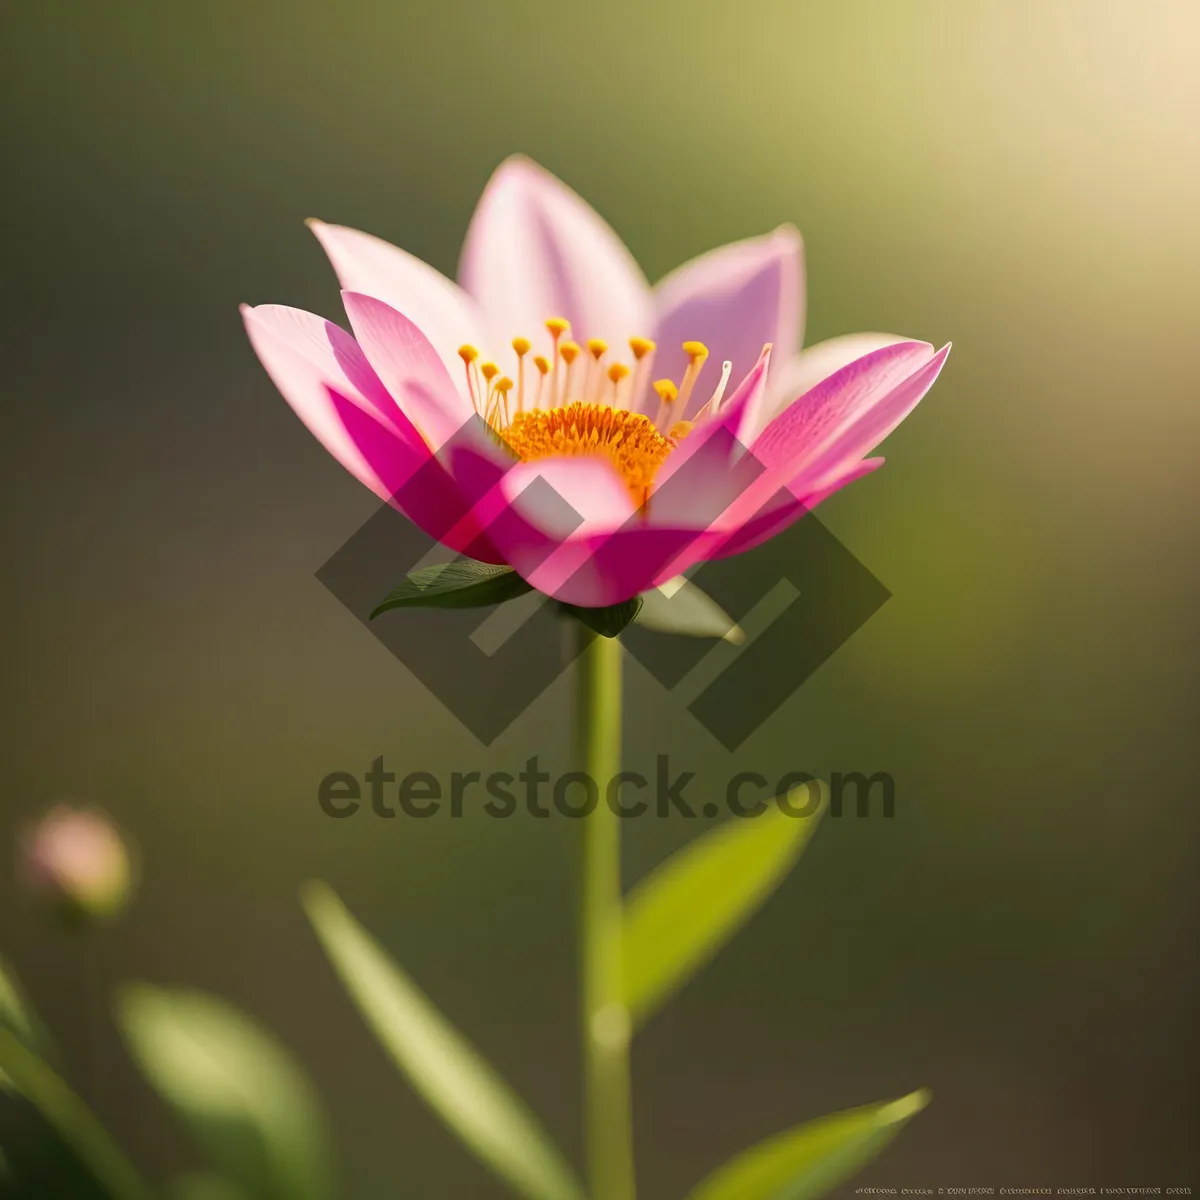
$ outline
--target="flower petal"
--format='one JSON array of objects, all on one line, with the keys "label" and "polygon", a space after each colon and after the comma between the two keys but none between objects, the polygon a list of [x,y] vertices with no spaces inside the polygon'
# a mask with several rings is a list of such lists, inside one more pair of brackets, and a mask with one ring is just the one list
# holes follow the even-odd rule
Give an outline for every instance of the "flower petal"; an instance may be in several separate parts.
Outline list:
[{"label": "flower petal", "polygon": [[416,257],[379,238],[354,229],[313,220],[309,224],[327,254],[344,290],[375,297],[403,314],[421,329],[449,370],[456,387],[465,394],[465,378],[456,352],[464,342],[481,346],[487,333],[476,303],[452,281]]},{"label": "flower petal", "polygon": [[812,462],[848,422],[857,415],[886,400],[895,389],[933,358],[933,347],[924,342],[907,341],[881,347],[855,360],[828,376],[785,408],[752,443],[753,454],[767,467],[786,469],[791,475],[805,462]]},{"label": "flower petal", "polygon": [[877,349],[911,339],[892,334],[867,332],[842,335],[807,347],[790,360],[781,356],[775,358],[778,365],[768,386],[768,396],[760,413],[746,430],[747,436],[754,437],[760,432],[794,400],[843,367]]},{"label": "flower petal", "polygon": [[575,341],[601,337],[622,354],[630,336],[647,335],[653,315],[648,284],[631,254],[610,227],[571,188],[526,158],[514,157],[501,164],[486,187],[471,222],[460,263],[459,282],[481,305],[498,346],[515,337],[545,338],[544,323],[550,316],[569,319]]},{"label": "flower petal", "polygon": [[750,517],[743,517],[742,522],[709,557],[724,558],[753,549],[779,534],[837,491],[858,479],[872,473],[884,464],[885,458],[876,457],[848,465],[835,475],[827,477],[825,484],[820,490],[808,492],[797,489],[803,488],[803,481],[798,479],[779,491]]},{"label": "flower petal", "polygon": [[732,361],[732,379],[740,379],[753,367],[764,344],[773,342],[776,361],[786,363],[795,355],[799,342],[804,303],[803,244],[799,233],[793,226],[783,226],[767,236],[726,245],[694,259],[667,275],[655,288],[654,297],[657,310],[655,375],[679,380],[688,362],[681,345],[690,339],[705,343],[711,355],[684,417],[689,419],[705,402],[718,381],[722,361]]},{"label": "flower petal", "polygon": [[374,297],[352,292],[343,292],[343,301],[359,345],[397,403],[421,433],[436,447],[443,444],[475,417],[474,407],[454,385],[442,361],[423,333],[413,322],[386,303]]},{"label": "flower petal", "polygon": [[[433,539],[456,551],[487,562],[505,561],[473,517],[473,509],[481,496],[466,490],[464,479],[458,477],[422,441],[417,449],[401,440],[372,413],[357,405],[331,387],[328,395],[337,417],[354,448],[382,485],[376,491]],[[455,440],[462,445],[470,439],[469,428]],[[485,486],[490,487],[498,476],[492,473]]]},{"label": "flower petal", "polygon": [[935,382],[948,356],[951,347],[947,343],[932,359],[884,394],[877,395],[871,403],[854,408],[839,427],[827,438],[816,455],[805,455],[800,473],[806,487],[815,492],[825,489],[828,478],[838,475],[847,467],[861,460],[864,455],[884,441],[918,404]]},{"label": "flower petal", "polygon": [[286,401],[323,446],[358,479],[384,498],[388,489],[348,437],[326,390],[334,386],[349,402],[369,412],[403,444],[420,441],[355,342],[342,328],[313,314],[279,305],[243,306],[241,310],[247,333],[258,357]]}]

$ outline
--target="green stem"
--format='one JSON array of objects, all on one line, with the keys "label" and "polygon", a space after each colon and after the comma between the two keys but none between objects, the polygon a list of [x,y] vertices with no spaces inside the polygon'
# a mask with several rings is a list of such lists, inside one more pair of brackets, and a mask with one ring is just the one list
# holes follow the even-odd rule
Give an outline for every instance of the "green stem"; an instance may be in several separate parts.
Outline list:
[{"label": "green stem", "polygon": [[629,1052],[631,1026],[621,987],[621,937],[622,903],[620,853],[620,819],[606,804],[605,789],[620,767],[621,707],[621,646],[618,640],[598,636],[581,624],[577,626],[582,643],[579,665],[576,740],[576,760],[599,789],[599,804],[583,821],[581,931],[582,1030],[584,1049],[586,1144],[591,1200],[635,1200]]},{"label": "green stem", "polygon": [[11,1080],[15,1088],[46,1120],[72,1149],[93,1177],[113,1200],[148,1200],[152,1193],[87,1106],[55,1072],[30,1051],[8,1030],[0,1029],[0,1066]]}]

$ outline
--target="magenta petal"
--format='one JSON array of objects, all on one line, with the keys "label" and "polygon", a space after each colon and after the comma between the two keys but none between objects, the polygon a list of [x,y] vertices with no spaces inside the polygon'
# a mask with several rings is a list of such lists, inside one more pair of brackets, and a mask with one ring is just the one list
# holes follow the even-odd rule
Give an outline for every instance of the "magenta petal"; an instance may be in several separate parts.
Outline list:
[{"label": "magenta petal", "polygon": [[768,389],[768,396],[755,422],[745,430],[747,436],[754,437],[793,401],[845,366],[875,350],[911,339],[892,334],[867,332],[843,335],[807,347],[790,361],[778,356]]},{"label": "magenta petal", "polygon": [[354,229],[313,221],[309,224],[326,252],[344,290],[372,296],[395,308],[420,328],[447,367],[457,388],[465,390],[465,374],[460,384],[461,365],[456,349],[465,342],[482,347],[485,339],[485,325],[475,302],[453,282],[414,256],[378,238]]},{"label": "magenta petal", "polygon": [[388,490],[349,438],[331,402],[327,388],[334,387],[351,403],[371,413],[401,441],[419,440],[354,341],[343,329],[313,314],[278,305],[242,306],[242,315],[251,344],[281,394],[314,436],[352,474],[382,497]]},{"label": "magenta petal", "polygon": [[357,340],[364,353],[398,404],[421,432],[436,447],[445,443],[464,425],[475,417],[473,406],[454,385],[442,361],[421,330],[405,316],[378,298],[346,291],[343,300]]},{"label": "magenta petal", "polygon": [[579,342],[595,337],[604,339],[621,355],[630,336],[648,336],[652,315],[648,284],[632,256],[611,228],[571,188],[526,158],[516,157],[503,162],[489,182],[472,217],[458,273],[462,286],[481,304],[497,345],[504,346],[515,336],[545,339],[544,322],[551,317],[566,317],[572,324],[572,336]]},{"label": "magenta petal", "polygon": [[918,404],[935,382],[948,356],[951,347],[948,343],[926,363],[901,382],[873,399],[872,403],[853,408],[842,423],[824,441],[817,452],[803,455],[802,470],[805,486],[815,491],[824,489],[828,478],[836,476],[882,442]]},{"label": "magenta petal", "polygon": [[460,553],[488,562],[503,562],[503,558],[484,533],[471,512],[480,495],[465,493],[463,484],[422,441],[417,449],[399,438],[376,418],[331,388],[330,399],[347,436],[381,485],[378,493],[433,539]]},{"label": "magenta petal", "polygon": [[795,487],[802,486],[803,480],[796,480],[791,486],[780,489],[755,512],[746,518],[710,557],[723,558],[755,548],[776,536],[841,488],[873,472],[883,465],[885,461],[881,456],[851,464],[834,476],[828,477],[823,488],[814,492],[795,491]]},{"label": "magenta petal", "polygon": [[885,400],[892,390],[930,361],[934,353],[932,346],[922,342],[906,341],[880,348],[843,367],[791,403],[753,442],[752,451],[767,467],[798,469],[801,460],[812,460],[836,433],[855,415]]},{"label": "magenta petal", "polygon": [[711,352],[685,417],[689,418],[708,399],[720,377],[721,364],[728,359],[732,364],[731,379],[740,379],[752,368],[764,344],[773,343],[776,362],[786,363],[797,351],[803,315],[804,297],[803,243],[797,230],[787,225],[766,236],[726,245],[688,262],[665,277],[655,288],[657,350],[654,375],[679,380],[688,362],[681,345],[688,340],[702,341]]}]

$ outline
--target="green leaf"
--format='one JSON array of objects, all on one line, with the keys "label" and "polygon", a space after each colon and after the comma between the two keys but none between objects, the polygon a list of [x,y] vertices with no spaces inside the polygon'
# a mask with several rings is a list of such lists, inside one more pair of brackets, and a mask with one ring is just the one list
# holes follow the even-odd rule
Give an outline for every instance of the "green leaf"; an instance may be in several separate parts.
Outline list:
[{"label": "green leaf", "polygon": [[722,639],[733,644],[741,644],[745,639],[744,631],[704,591],[685,577],[680,576],[642,595],[643,604],[636,618],[638,624],[657,631],[687,636]]},{"label": "green leaf", "polygon": [[564,604],[560,605],[562,611],[578,620],[598,634],[607,638],[613,638],[619,635],[637,616],[642,606],[641,596],[610,606],[593,608]]},{"label": "green leaf", "polygon": [[480,562],[464,557],[452,561],[422,568],[411,573],[370,613],[371,619],[393,609],[416,607],[464,608],[488,606],[514,599],[532,590],[531,586],[510,567]]},{"label": "green leaf", "polygon": [[72,1150],[82,1164],[112,1200],[150,1200],[152,1193],[88,1107],[53,1070],[26,1046],[11,1029],[0,1027],[0,1068],[10,1081],[11,1086],[33,1106]]},{"label": "green leaf", "polygon": [[861,1107],[821,1118],[761,1143],[716,1171],[689,1193],[687,1200],[815,1200],[831,1191],[881,1152],[911,1118],[928,1104],[929,1092],[922,1090],[891,1102]]},{"label": "green leaf", "polygon": [[256,1197],[283,1200],[321,1200],[331,1194],[328,1142],[322,1114],[311,1084],[285,1047],[230,1005],[201,993],[136,985],[121,990],[116,1011],[122,1032],[137,1064],[150,1083],[179,1113],[216,1166]]},{"label": "green leaf", "polygon": [[583,1194],[570,1169],[526,1106],[443,1018],[428,999],[355,920],[332,891],[323,884],[309,884],[303,895],[303,904],[328,957],[377,1039],[430,1105],[479,1158],[528,1200],[582,1200]]},{"label": "green leaf", "polygon": [[644,1022],[664,999],[707,962],[760,905],[785,876],[809,840],[825,807],[825,788],[814,783],[821,790],[816,805],[810,803],[805,786],[791,793],[790,802],[797,811],[812,806],[812,815],[792,816],[774,803],[759,816],[729,819],[676,853],[634,888],[625,905],[622,978],[625,1001],[636,1023]]},{"label": "green leaf", "polygon": [[169,1193],[172,1200],[253,1200],[241,1186],[222,1176],[206,1173],[194,1173],[180,1177],[173,1181]]},{"label": "green leaf", "polygon": [[[49,1040],[28,1001],[14,974],[4,960],[0,958],[0,1028],[10,1030],[28,1050],[36,1052],[44,1051],[48,1045]],[[3,1070],[0,1070],[0,1091],[10,1091],[15,1089]]]}]

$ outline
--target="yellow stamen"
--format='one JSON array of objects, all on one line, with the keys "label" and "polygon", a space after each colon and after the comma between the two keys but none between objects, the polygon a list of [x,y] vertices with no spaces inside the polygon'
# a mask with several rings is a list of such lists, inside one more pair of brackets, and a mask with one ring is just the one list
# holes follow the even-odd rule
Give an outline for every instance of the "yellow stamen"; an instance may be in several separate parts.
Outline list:
[{"label": "yellow stamen", "polygon": [[672,445],[644,415],[608,406],[575,402],[563,407],[516,414],[509,428],[502,431],[502,437],[523,462],[554,456],[603,456],[608,458],[622,477],[635,501],[641,503],[647,496],[655,474],[672,449]]},{"label": "yellow stamen", "polygon": [[477,348],[469,344],[464,344],[458,349],[458,354],[464,363],[469,394],[476,412],[479,412],[479,399],[475,385],[475,377],[471,366],[477,359],[479,355]]},{"label": "yellow stamen", "polygon": [[610,365],[607,371],[607,376],[613,386],[612,395],[612,402],[616,407],[619,396],[621,382],[630,375],[630,368],[624,363],[617,362]]},{"label": "yellow stamen", "polygon": [[493,379],[500,374],[499,368],[494,362],[486,362],[481,365],[481,372],[485,380],[490,384]]},{"label": "yellow stamen", "polygon": [[563,405],[569,401],[570,384],[573,364],[581,352],[581,348],[575,341],[564,341],[559,349],[560,355],[565,365],[563,373],[561,386],[556,386],[553,393],[553,400],[556,405]]},{"label": "yellow stamen", "polygon": [[599,373],[599,364],[608,348],[607,344],[603,339],[593,338],[587,341],[586,345],[592,360],[587,367],[583,392],[583,399],[599,403],[600,397],[599,393],[603,376]]},{"label": "yellow stamen", "polygon": [[674,422],[668,433],[668,437],[673,441],[681,440],[689,434],[694,426],[694,422],[686,420]]},{"label": "yellow stamen", "polygon": [[679,390],[672,380],[666,379],[660,379],[652,385],[660,400],[660,406],[654,422],[656,428],[661,428],[670,407],[675,402],[679,395]]},{"label": "yellow stamen", "polygon": [[[494,389],[495,398],[492,418],[498,418],[501,406],[503,406],[504,416],[504,424],[510,424],[510,416],[508,404],[508,393],[513,386],[513,380],[505,375],[496,381]],[[495,426],[497,422],[493,419],[489,423]]]},{"label": "yellow stamen", "polygon": [[645,389],[645,381],[650,371],[656,346],[654,341],[644,337],[636,336],[629,339],[629,346],[635,360],[635,371],[631,389],[634,398],[641,397]]},{"label": "yellow stamen", "polygon": [[531,342],[526,338],[518,336],[512,340],[512,346],[518,357],[518,382],[517,411],[521,411],[524,406],[525,382],[525,356],[531,348]]},{"label": "yellow stamen", "polygon": [[558,317],[551,317],[545,321],[545,328],[550,332],[552,339],[552,352],[550,358],[552,375],[551,384],[551,400],[553,403],[558,391],[558,369],[560,340],[570,329],[570,323],[566,318]]},{"label": "yellow stamen", "polygon": [[549,360],[545,356],[537,355],[533,360],[539,374],[536,396],[534,400],[534,408],[540,407],[541,399],[546,376],[550,373],[551,367]]},{"label": "yellow stamen", "polygon": [[699,374],[708,355],[708,348],[702,343],[693,341],[683,342],[682,347],[689,360],[680,388],[679,396],[681,412],[685,410]]}]

